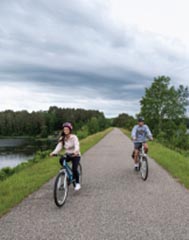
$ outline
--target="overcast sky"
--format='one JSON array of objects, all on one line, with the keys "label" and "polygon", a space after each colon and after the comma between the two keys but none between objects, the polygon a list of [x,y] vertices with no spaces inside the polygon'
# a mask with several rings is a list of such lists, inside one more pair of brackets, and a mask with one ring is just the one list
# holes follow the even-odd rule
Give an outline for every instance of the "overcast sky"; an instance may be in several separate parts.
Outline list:
[{"label": "overcast sky", "polygon": [[46,110],[51,106],[91,109],[103,111],[106,117],[114,117],[124,112],[134,116],[140,111],[140,98],[144,96],[145,88],[149,88],[155,77],[162,75],[171,77],[171,84],[176,87],[180,84],[188,86],[189,66],[189,33],[188,29],[189,17],[188,11],[189,7],[188,0],[160,0],[156,1],[146,0],[35,0],[0,0],[0,112],[6,109],[19,110]]}]

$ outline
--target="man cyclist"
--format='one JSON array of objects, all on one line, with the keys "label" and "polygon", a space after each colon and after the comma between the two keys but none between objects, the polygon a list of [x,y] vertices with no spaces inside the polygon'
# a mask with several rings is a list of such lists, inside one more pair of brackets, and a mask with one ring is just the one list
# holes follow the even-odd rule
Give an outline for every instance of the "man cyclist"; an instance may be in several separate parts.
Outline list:
[{"label": "man cyclist", "polygon": [[144,150],[146,154],[148,151],[148,146],[146,142],[147,138],[150,138],[148,139],[153,140],[153,137],[151,132],[149,128],[145,123],[144,125],[144,119],[143,117],[139,117],[138,120],[138,124],[133,127],[131,134],[132,139],[134,143],[134,149],[132,157],[133,157],[134,161],[134,167],[136,171],[139,169],[139,165],[138,160],[139,149],[141,148],[143,142],[144,146]]}]

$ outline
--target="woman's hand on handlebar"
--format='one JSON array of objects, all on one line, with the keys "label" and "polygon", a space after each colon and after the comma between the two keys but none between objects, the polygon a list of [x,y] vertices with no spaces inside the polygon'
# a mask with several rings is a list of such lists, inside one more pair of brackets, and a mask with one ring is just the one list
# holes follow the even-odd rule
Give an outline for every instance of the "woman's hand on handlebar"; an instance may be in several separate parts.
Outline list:
[{"label": "woman's hand on handlebar", "polygon": [[49,154],[50,157],[54,157],[58,155],[56,154],[54,154],[53,152]]}]

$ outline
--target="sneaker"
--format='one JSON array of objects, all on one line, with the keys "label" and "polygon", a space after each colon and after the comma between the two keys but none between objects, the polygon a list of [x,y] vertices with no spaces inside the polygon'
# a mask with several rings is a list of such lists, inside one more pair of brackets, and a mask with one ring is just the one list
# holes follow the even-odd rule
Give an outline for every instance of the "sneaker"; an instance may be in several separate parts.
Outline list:
[{"label": "sneaker", "polygon": [[80,190],[81,189],[81,185],[78,183],[76,183],[75,190],[76,191]]},{"label": "sneaker", "polygon": [[136,170],[134,171],[139,171],[139,164],[135,164],[134,169]]}]

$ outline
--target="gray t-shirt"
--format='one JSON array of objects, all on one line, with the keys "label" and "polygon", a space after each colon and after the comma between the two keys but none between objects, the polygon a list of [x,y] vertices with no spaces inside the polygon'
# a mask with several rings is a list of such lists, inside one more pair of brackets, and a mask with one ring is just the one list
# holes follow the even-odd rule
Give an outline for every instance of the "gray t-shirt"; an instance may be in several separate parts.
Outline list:
[{"label": "gray t-shirt", "polygon": [[137,125],[135,125],[132,130],[131,135],[132,138],[135,139],[134,142],[143,142],[147,140],[147,138],[151,138],[150,139],[152,138],[152,134],[148,126],[146,125],[141,126]]}]

